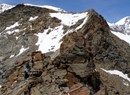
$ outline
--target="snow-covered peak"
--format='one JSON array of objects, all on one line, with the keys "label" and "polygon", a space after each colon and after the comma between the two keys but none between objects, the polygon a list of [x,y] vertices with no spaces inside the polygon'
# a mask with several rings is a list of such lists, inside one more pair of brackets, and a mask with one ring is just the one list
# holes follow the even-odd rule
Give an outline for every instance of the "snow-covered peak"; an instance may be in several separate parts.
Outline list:
[{"label": "snow-covered peak", "polygon": [[123,18],[115,23],[108,23],[108,24],[110,27],[112,31],[119,32],[125,35],[130,35],[130,16],[127,16]]},{"label": "snow-covered peak", "polygon": [[123,18],[114,24],[119,25],[125,25],[123,24],[128,25],[130,24],[130,16],[127,16]]},{"label": "snow-covered peak", "polygon": [[110,25],[111,31],[112,33],[121,39],[125,41],[130,44],[130,16],[127,16],[123,18],[115,23],[110,23],[108,22],[109,27]]},{"label": "snow-covered peak", "polygon": [[5,11],[6,10],[10,9],[14,7],[13,5],[5,4],[0,4],[0,13]]},{"label": "snow-covered peak", "polygon": [[57,7],[46,5],[45,5],[41,7],[51,9],[57,11],[64,12],[66,11],[62,9]]},{"label": "snow-covered peak", "polygon": [[23,4],[29,6],[34,6],[44,8],[51,9],[55,11],[64,12],[66,11],[60,8],[48,5],[39,5],[27,4]]}]

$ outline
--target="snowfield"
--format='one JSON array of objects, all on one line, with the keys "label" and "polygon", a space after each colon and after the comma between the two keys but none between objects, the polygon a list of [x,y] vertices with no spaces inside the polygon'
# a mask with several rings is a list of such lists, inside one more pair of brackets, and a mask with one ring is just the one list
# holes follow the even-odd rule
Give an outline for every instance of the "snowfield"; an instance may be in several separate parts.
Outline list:
[{"label": "snowfield", "polygon": [[85,13],[79,13],[75,14],[69,13],[50,13],[51,18],[52,17],[55,17],[62,21],[62,24],[69,26],[71,26],[75,24],[80,20],[85,18],[86,16],[87,18],[87,12],[83,12]]},{"label": "snowfield", "polygon": [[[69,14],[67,13],[63,13],[57,12],[59,13],[50,13],[51,18],[52,17],[55,17],[61,20],[61,25],[54,28],[49,28],[43,31],[43,33],[39,33],[35,35],[38,36],[38,40],[36,44],[38,46],[39,46],[38,50],[42,51],[42,53],[50,52],[51,51],[55,51],[60,48],[61,42],[62,44],[61,40],[63,37],[64,36],[69,33],[77,30],[81,28],[86,22],[88,18],[88,14],[87,12],[74,14],[70,13]],[[81,23],[75,30],[71,29],[73,30],[69,30],[64,34],[63,35],[64,30],[64,28],[63,30],[64,25],[70,26],[75,25],[79,20],[83,19],[84,19],[83,23]]]},{"label": "snowfield", "polygon": [[112,33],[121,39],[125,41],[130,44],[130,35],[124,34],[119,32],[111,31]]},{"label": "snowfield", "polygon": [[[45,53],[49,51],[54,51],[58,49],[59,47],[60,49],[60,44],[61,44],[60,40],[62,39],[64,30],[63,29],[63,25],[53,28],[50,28],[46,29],[43,33],[39,33],[35,35],[38,36],[38,42],[35,44],[39,46],[39,49],[37,49],[43,52],[41,53]],[[50,32],[50,33],[47,32],[51,31]]]}]

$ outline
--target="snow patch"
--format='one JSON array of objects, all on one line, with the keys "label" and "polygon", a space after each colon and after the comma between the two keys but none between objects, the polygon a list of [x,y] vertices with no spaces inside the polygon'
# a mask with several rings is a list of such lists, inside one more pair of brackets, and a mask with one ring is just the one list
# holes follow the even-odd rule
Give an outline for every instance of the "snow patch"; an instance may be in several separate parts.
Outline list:
[{"label": "snow patch", "polygon": [[21,30],[18,29],[14,29],[16,30],[12,30],[5,32],[10,35],[14,33],[17,33]]},{"label": "snow patch", "polygon": [[19,54],[15,55],[18,56],[24,52],[28,49],[30,48],[28,47],[29,48],[25,48],[22,46],[21,50],[20,48]]},{"label": "snow patch", "polygon": [[[51,51],[55,51],[60,48],[60,44],[61,44],[60,40],[61,40],[63,36],[63,30],[64,32],[63,28],[63,25],[59,26],[58,26],[54,28],[49,28],[43,31],[45,32],[36,34],[37,37],[38,35],[38,42],[35,44],[39,46],[39,49],[37,49],[43,52],[41,53],[45,53]],[[48,35],[48,31],[52,31],[49,33]]]},{"label": "snow patch", "polygon": [[77,14],[69,13],[50,13],[50,14],[51,17],[55,17],[62,21],[61,23],[68,26],[71,26],[75,24],[80,20],[86,17],[87,16],[87,12],[83,12],[85,13],[75,13]]},{"label": "snow patch", "polygon": [[102,68],[101,67],[102,70],[108,73],[113,75],[117,75],[123,78],[124,79],[128,80],[130,83],[130,79],[127,74],[122,73],[121,71],[115,70],[106,70]]},{"label": "snow patch", "polygon": [[0,88],[2,88],[2,85],[0,85]]},{"label": "snow patch", "polygon": [[39,17],[37,16],[33,17],[31,17],[30,16],[29,21],[33,21],[37,19]]},{"label": "snow patch", "polygon": [[5,30],[9,30],[18,26],[20,25],[18,24],[20,23],[16,22],[14,24],[8,27],[7,26]]},{"label": "snow patch", "polygon": [[129,83],[127,81],[123,80],[123,84],[126,86],[129,86]]},{"label": "snow patch", "polygon": [[78,30],[83,27],[83,25],[87,22],[88,18],[88,15],[87,15],[82,24],[77,27],[76,30]]},{"label": "snow patch", "polygon": [[111,27],[112,26],[116,24],[112,23],[107,22],[107,24]]},{"label": "snow patch", "polygon": [[19,37],[16,36],[16,40],[18,40]]},{"label": "snow patch", "polygon": [[10,58],[14,57],[16,55],[11,55]]},{"label": "snow patch", "polygon": [[130,44],[130,35],[127,35],[126,33],[126,35],[122,33],[113,31],[111,31],[112,33],[121,39],[125,41]]}]

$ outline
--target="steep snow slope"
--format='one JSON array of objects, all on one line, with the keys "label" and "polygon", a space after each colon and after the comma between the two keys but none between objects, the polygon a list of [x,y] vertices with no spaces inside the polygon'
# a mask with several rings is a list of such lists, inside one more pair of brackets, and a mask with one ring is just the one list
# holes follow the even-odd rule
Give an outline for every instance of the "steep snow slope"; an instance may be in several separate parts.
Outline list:
[{"label": "steep snow slope", "polygon": [[14,7],[13,5],[5,4],[0,4],[0,13],[5,11],[6,10],[10,9]]},{"label": "steep snow slope", "polygon": [[112,33],[119,37],[121,39],[127,42],[128,43],[130,43],[130,16],[126,16],[128,17],[125,17],[117,22],[115,23],[108,23],[112,31]]},{"label": "steep snow slope", "polygon": [[111,31],[112,33],[121,39],[125,41],[130,44],[130,35],[124,34],[120,32]]},{"label": "steep snow slope", "polygon": [[87,17],[87,13],[83,12],[85,13],[74,13],[76,14],[68,13],[51,13],[50,15],[51,17],[55,17],[61,20],[62,22],[62,24],[69,26],[71,26],[75,24],[80,20],[86,17]]},{"label": "steep snow slope", "polygon": [[[64,36],[69,33],[71,32],[71,29],[69,30],[65,33],[64,34],[65,29],[64,31],[64,26],[62,25],[65,25],[71,27],[71,26],[76,24],[79,20],[84,19],[86,22],[86,20],[88,17],[88,16],[87,12],[83,12],[85,13],[74,13],[76,14],[68,13],[50,13],[51,18],[52,17],[55,17],[60,20],[61,20],[61,25],[54,28],[50,28],[50,27],[47,29],[43,31],[45,32],[36,34],[38,37],[38,42],[35,44],[39,46],[39,49],[37,50],[43,51],[41,52],[45,53],[49,51],[55,51],[60,48],[61,40],[63,37]],[[50,33],[49,34],[46,32],[50,31]],[[73,31],[75,30],[72,29],[72,31]]]}]

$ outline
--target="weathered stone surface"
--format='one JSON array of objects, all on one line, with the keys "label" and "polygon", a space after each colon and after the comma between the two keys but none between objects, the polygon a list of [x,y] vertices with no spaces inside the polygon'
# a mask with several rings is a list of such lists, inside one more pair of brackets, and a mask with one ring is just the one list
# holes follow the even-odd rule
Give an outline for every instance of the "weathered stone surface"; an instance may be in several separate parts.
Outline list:
[{"label": "weathered stone surface", "polygon": [[85,87],[81,84],[77,84],[73,85],[70,89],[69,94],[72,95],[91,95],[90,92],[90,90],[86,87]]},{"label": "weathered stone surface", "polygon": [[71,67],[73,72],[75,72],[75,74],[83,78],[84,77],[85,77],[93,72],[88,68],[87,69],[87,64],[70,64],[70,68]]},{"label": "weathered stone surface", "polygon": [[42,95],[39,90],[35,87],[34,87],[30,89],[32,90],[31,91],[30,94],[33,95]]},{"label": "weathered stone surface", "polygon": [[61,79],[63,79],[67,73],[67,71],[66,70],[58,69],[60,70],[56,70],[54,73],[54,76],[56,76]]},{"label": "weathered stone surface", "polygon": [[104,86],[102,86],[98,92],[97,91],[96,95],[108,95],[107,90],[108,89]]},{"label": "weathered stone surface", "polygon": [[43,61],[43,60],[45,56],[46,55],[44,55],[39,51],[35,51],[37,52],[33,52],[32,55],[32,60],[33,62],[38,61]]},{"label": "weathered stone surface", "polygon": [[79,80],[76,76],[75,78],[75,74],[74,76],[73,74],[68,72],[66,76],[65,75],[65,79],[67,79],[68,80],[67,85],[69,88],[73,86],[75,84],[79,82],[80,82],[80,78]]}]

